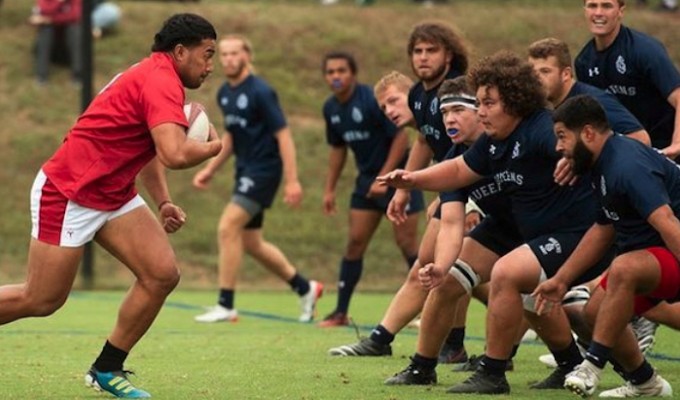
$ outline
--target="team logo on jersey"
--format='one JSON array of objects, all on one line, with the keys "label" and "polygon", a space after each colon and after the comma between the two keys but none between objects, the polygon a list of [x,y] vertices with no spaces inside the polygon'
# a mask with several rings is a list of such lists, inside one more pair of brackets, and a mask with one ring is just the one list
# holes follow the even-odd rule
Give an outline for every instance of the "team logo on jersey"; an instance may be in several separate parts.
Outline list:
[{"label": "team logo on jersey", "polygon": [[489,153],[493,155],[495,155],[496,150],[496,146],[492,144],[493,145],[490,145],[489,149]]},{"label": "team logo on jersey", "polygon": [[512,152],[511,159],[516,159],[520,154],[520,143],[516,141]]},{"label": "team logo on jersey", "polygon": [[239,184],[238,191],[243,193],[247,193],[255,184],[255,183],[251,178],[247,177],[243,177],[239,178]]},{"label": "team logo on jersey", "polygon": [[439,109],[438,105],[439,103],[438,98],[435,97],[430,104],[430,111],[432,115],[437,115],[437,113]]},{"label": "team logo on jersey", "polygon": [[361,112],[357,107],[353,107],[352,112],[352,119],[357,123],[361,123],[363,120],[363,116]]},{"label": "team logo on jersey", "polygon": [[236,104],[238,108],[243,110],[244,109],[248,107],[248,97],[244,94],[243,93],[239,95],[237,99],[237,104]]},{"label": "team logo on jersey", "polygon": [[616,66],[616,70],[621,74],[625,74],[626,72],[626,66],[624,58],[620,55],[619,55],[617,59],[615,64]]},{"label": "team logo on jersey", "polygon": [[555,238],[551,237],[549,239],[548,237],[548,242],[544,244],[539,246],[540,251],[544,254],[542,255],[547,255],[552,252],[554,252],[557,254],[561,254],[562,252],[561,244]]},{"label": "team logo on jersey", "polygon": [[331,118],[331,124],[339,124],[341,121],[341,119],[339,115],[332,115]]},{"label": "team logo on jersey", "polygon": [[608,219],[613,221],[617,221],[620,219],[617,213],[613,211],[611,211],[604,207],[602,207],[603,212]]},{"label": "team logo on jersey", "polygon": [[422,102],[418,101],[414,103],[414,109],[417,110],[421,110],[422,108]]},{"label": "team logo on jersey", "polygon": [[220,98],[220,104],[223,106],[228,106],[226,105],[230,102],[229,101],[228,97],[224,96]]},{"label": "team logo on jersey", "polygon": [[589,68],[588,73],[590,78],[591,77],[596,76],[600,74],[598,66],[593,68]]}]

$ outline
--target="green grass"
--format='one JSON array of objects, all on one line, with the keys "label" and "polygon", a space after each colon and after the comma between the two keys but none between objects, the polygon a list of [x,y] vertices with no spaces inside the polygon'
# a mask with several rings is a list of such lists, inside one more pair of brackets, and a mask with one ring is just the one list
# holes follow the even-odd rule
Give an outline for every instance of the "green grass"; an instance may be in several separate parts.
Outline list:
[{"label": "green grass", "polygon": [[[575,53],[588,38],[580,1],[506,0],[451,0],[447,6],[425,8],[408,0],[378,0],[373,7],[357,7],[352,0],[344,0],[336,6],[322,8],[316,0],[252,0],[248,1],[204,0],[199,3],[132,1],[120,2],[125,15],[118,34],[95,43],[95,92],[115,74],[148,54],[152,36],[169,15],[183,11],[197,12],[208,17],[222,34],[237,31],[250,37],[255,47],[257,71],[275,86],[290,122],[298,148],[300,177],[305,190],[305,199],[301,210],[289,213],[279,198],[266,218],[265,235],[280,247],[305,274],[327,281],[334,281],[347,236],[346,212],[328,219],[321,214],[321,200],[328,152],[324,137],[321,107],[329,92],[321,76],[319,63],[324,52],[333,49],[349,49],[359,58],[359,79],[371,84],[381,75],[393,69],[410,72],[405,47],[408,33],[413,25],[425,19],[438,18],[450,22],[465,36],[473,50],[472,61],[502,48],[522,52],[531,41],[547,36],[557,36],[568,42]],[[3,55],[0,60],[0,159],[5,160],[0,175],[3,190],[0,199],[0,283],[23,278],[29,230],[28,192],[38,167],[51,155],[78,114],[80,106],[79,91],[70,85],[66,68],[52,68],[50,87],[38,89],[33,83],[31,49],[35,31],[25,23],[32,1],[5,1],[0,10],[0,41],[3,45]],[[172,238],[184,274],[183,287],[205,287],[215,282],[215,223],[229,194],[232,183],[232,168],[226,168],[208,192],[197,193],[191,188],[190,179],[195,170],[172,172],[169,176],[174,200],[185,208],[189,216],[188,226]],[[399,284],[403,263],[393,242],[389,224],[383,223],[366,256],[363,283],[365,288],[390,289]],[[654,35],[664,42],[674,60],[680,64],[680,43],[678,39],[678,17],[635,8],[631,4],[625,23]],[[98,286],[107,288],[125,286],[130,279],[114,260],[99,249],[96,253],[96,272],[107,279],[98,279]],[[205,103],[212,118],[219,126],[219,111],[213,98],[221,80],[219,69],[201,89],[189,92],[189,99]],[[346,210],[354,174],[353,163],[348,162],[338,192],[340,210]],[[258,281],[271,282],[266,272],[247,260],[242,279],[247,284]]]},{"label": "green grass", "polygon": [[[201,325],[191,319],[206,305],[214,302],[214,293],[181,291],[172,295],[153,327],[131,354],[125,366],[137,372],[134,382],[160,399],[385,399],[394,400],[422,398],[448,399],[445,388],[461,381],[467,374],[450,372],[445,366],[438,367],[440,385],[433,387],[386,387],[381,381],[405,367],[415,348],[416,330],[405,330],[394,342],[394,356],[386,358],[336,358],[325,355],[328,348],[357,340],[352,328],[320,329],[313,325],[297,323],[297,299],[293,294],[280,292],[248,292],[239,294],[237,304],[241,312],[241,320],[235,324]],[[82,376],[97,355],[113,323],[123,292],[75,292],[62,310],[48,318],[22,320],[4,327],[0,332],[2,347],[3,371],[0,375],[3,399],[95,399],[108,397],[85,388]],[[528,382],[545,378],[551,371],[537,362],[537,357],[546,352],[545,346],[532,342],[521,346],[515,364],[515,371],[508,374],[513,398],[532,398],[575,399],[573,395],[560,391],[536,392],[528,389]],[[391,297],[383,294],[358,294],[353,301],[354,319],[361,327],[368,328],[378,322]],[[469,353],[482,353],[484,309],[475,302],[469,312],[466,345]],[[654,353],[679,358],[680,346],[667,329],[660,328]],[[680,384],[680,364],[676,361],[664,361],[652,356],[651,362],[670,383],[678,388]],[[610,388],[620,383],[618,377],[608,369],[601,388]],[[321,300],[321,312],[330,311],[331,300]],[[498,398],[489,396],[460,396],[473,399]]]}]

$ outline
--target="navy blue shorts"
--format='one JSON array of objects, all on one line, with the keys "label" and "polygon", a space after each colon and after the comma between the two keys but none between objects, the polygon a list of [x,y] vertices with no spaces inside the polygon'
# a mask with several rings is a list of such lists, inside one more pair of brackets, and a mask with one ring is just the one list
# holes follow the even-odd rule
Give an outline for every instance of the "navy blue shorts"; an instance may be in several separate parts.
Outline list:
[{"label": "navy blue shorts", "polygon": [[523,244],[524,242],[516,227],[511,225],[502,223],[496,219],[494,219],[492,215],[488,215],[471,231],[468,234],[468,236],[501,257]]},{"label": "navy blue shorts", "polygon": [[[394,190],[390,189],[386,195],[376,198],[368,198],[365,194],[361,194],[356,191],[352,193],[351,197],[350,208],[360,210],[374,210],[383,213],[387,212],[387,207],[394,194]],[[423,211],[425,207],[425,203],[423,193],[418,190],[412,190],[410,193],[410,201],[406,209],[406,214],[411,214]]]},{"label": "navy blue shorts", "polygon": [[[543,270],[546,274],[547,278],[553,277],[559,269],[569,257],[577,246],[585,232],[570,232],[566,233],[558,233],[542,235],[527,242],[532,251],[537,257]],[[609,266],[615,255],[615,250],[613,246],[605,256],[572,283],[572,287],[593,280],[603,273]]]},{"label": "navy blue shorts", "polygon": [[264,176],[260,175],[251,175],[245,173],[241,174],[237,174],[233,192],[234,195],[241,195],[257,203],[264,209],[269,208],[272,204],[275,197],[282,178],[282,174],[268,175]]}]

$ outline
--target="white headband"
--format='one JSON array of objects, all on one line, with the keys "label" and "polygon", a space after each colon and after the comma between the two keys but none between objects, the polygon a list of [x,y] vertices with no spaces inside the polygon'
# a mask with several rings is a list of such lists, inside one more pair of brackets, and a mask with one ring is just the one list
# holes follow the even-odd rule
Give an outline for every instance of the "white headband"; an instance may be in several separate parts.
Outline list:
[{"label": "white headband", "polygon": [[458,94],[449,94],[443,95],[440,99],[440,110],[446,107],[457,105],[459,105],[470,109],[477,110],[477,102],[475,97],[462,93]]}]

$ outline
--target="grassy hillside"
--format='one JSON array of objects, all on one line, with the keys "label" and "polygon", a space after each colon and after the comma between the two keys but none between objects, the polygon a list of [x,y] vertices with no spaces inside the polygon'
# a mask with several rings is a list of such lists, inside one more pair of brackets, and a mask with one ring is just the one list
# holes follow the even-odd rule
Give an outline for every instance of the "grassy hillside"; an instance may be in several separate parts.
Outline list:
[{"label": "grassy hillside", "polygon": [[[330,49],[352,50],[359,60],[361,81],[372,83],[385,72],[394,69],[410,72],[404,44],[410,28],[423,19],[438,18],[451,22],[463,33],[472,47],[474,60],[501,48],[522,52],[531,41],[547,36],[557,36],[567,41],[575,54],[588,37],[579,2],[527,0],[508,1],[451,0],[448,5],[427,8],[405,1],[378,0],[373,7],[357,7],[349,0],[324,8],[315,0],[237,2],[205,0],[199,3],[123,1],[124,21],[118,34],[95,42],[95,91],[102,87],[113,75],[148,54],[152,37],[164,19],[175,12],[190,11],[209,17],[220,33],[239,32],[252,38],[256,54],[255,62],[258,72],[276,87],[294,132],[298,149],[301,178],[306,191],[302,209],[289,213],[279,200],[266,218],[267,237],[279,245],[306,274],[330,281],[336,278],[336,266],[344,246],[346,231],[346,213],[327,219],[321,213],[321,194],[327,155],[319,109],[328,93],[320,73],[320,57]],[[3,194],[0,198],[0,282],[22,277],[29,232],[28,191],[36,170],[58,145],[80,110],[79,90],[70,84],[67,69],[53,68],[49,87],[36,87],[32,74],[33,61],[31,51],[35,31],[24,22],[30,11],[31,1],[9,1],[0,8],[0,42],[3,46],[0,68],[0,158],[7,161],[0,173]],[[230,192],[232,171],[230,167],[224,171],[209,192],[196,193],[189,184],[194,170],[169,173],[174,200],[189,212],[189,221],[185,229],[172,238],[185,274],[184,286],[199,286],[212,282],[216,249],[214,237],[215,223]],[[389,225],[384,223],[369,250],[363,287],[393,287],[402,279],[405,269],[392,241]],[[631,8],[625,18],[629,25],[652,34],[664,42],[676,63],[680,64],[680,17]],[[201,89],[189,93],[189,98],[204,103],[217,126],[220,115],[213,98],[222,78],[218,71]],[[96,259],[100,285],[113,286],[126,279],[118,265],[99,250]],[[344,209],[354,173],[351,163],[343,175],[341,199]],[[254,282],[265,273],[249,262],[244,269],[245,282]]]}]

